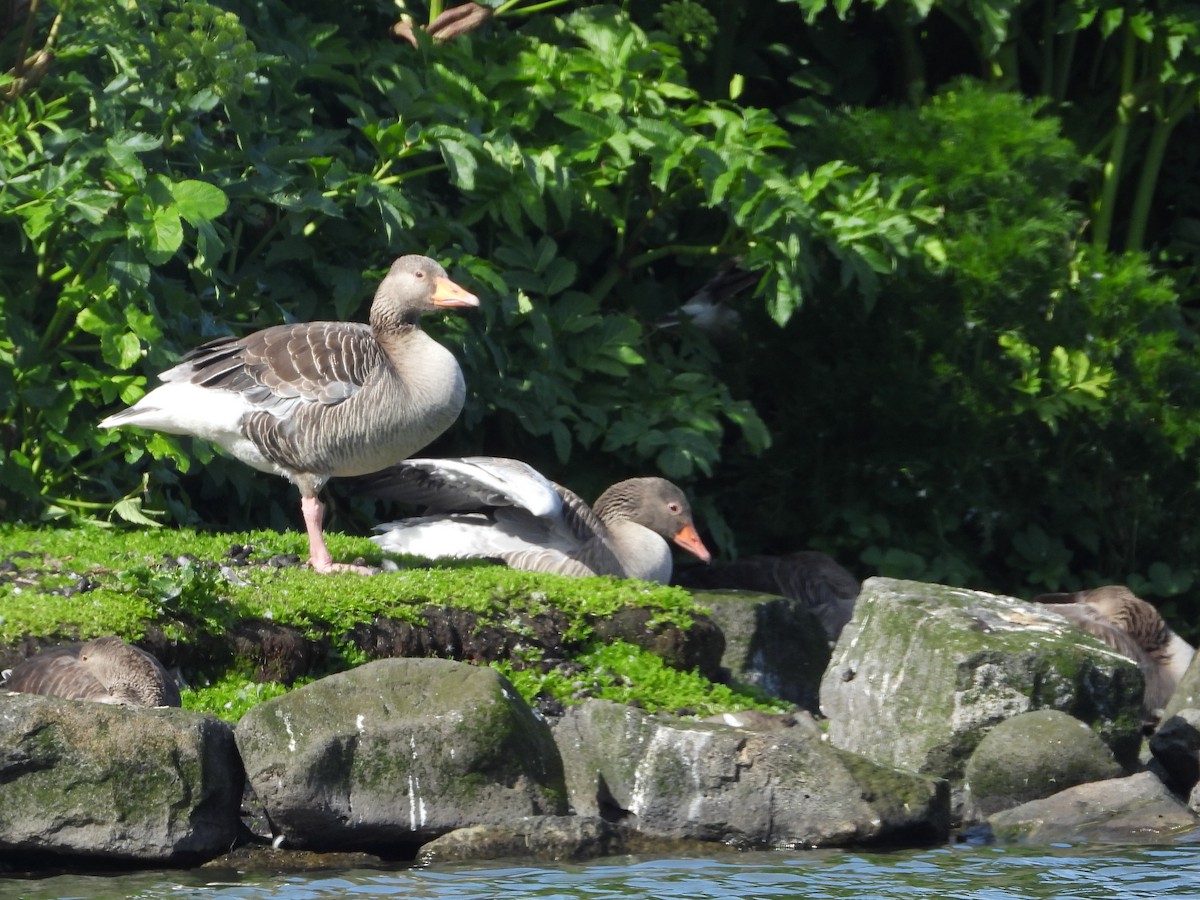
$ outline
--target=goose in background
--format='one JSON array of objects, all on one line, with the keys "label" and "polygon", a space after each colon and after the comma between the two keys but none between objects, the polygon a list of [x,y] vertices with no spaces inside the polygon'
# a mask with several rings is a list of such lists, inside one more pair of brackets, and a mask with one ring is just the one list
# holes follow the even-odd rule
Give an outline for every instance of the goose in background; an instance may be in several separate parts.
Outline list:
[{"label": "goose in background", "polygon": [[761,280],[762,274],[741,268],[741,257],[735,257],[724,262],[715,274],[681,306],[678,312],[670,314],[657,323],[661,327],[676,327],[685,319],[690,321],[693,327],[713,337],[719,337],[734,332],[740,324],[741,316],[728,302],[741,292],[755,285]]},{"label": "goose in background", "polygon": [[312,568],[319,572],[347,569],[365,573],[369,568],[333,563],[322,534],[324,507],[318,494],[331,477],[356,476],[378,471],[409,456],[442,434],[457,419],[466,397],[463,376],[454,356],[420,329],[419,317],[434,310],[478,307],[479,299],[448,279],[443,267],[428,257],[410,255],[396,259],[374,296],[368,323],[318,322],[273,326],[242,337],[221,337],[188,353],[178,365],[159,376],[163,383],[130,408],[105,418],[99,427],[134,426],[208,439],[253,468],[286,477],[299,488]]},{"label": "goose in background", "polygon": [[1145,679],[1143,706],[1148,713],[1157,714],[1166,705],[1191,661],[1195,650],[1168,626],[1155,607],[1135,595],[1124,585],[1108,585],[1084,591],[1042,594],[1034,598],[1035,602],[1053,605],[1053,610],[1081,629],[1139,664]]},{"label": "goose in background", "polygon": [[148,707],[181,706],[180,694],[174,679],[153,655],[112,635],[48,649],[25,660],[4,673],[3,687],[9,691],[112,704]]},{"label": "goose in background", "polygon": [[410,459],[364,480],[364,490],[381,497],[426,506],[425,515],[377,525],[374,540],[383,550],[432,558],[455,557],[485,557],[499,559],[512,568],[577,576],[608,575],[668,583],[673,568],[669,540],[706,562],[711,558],[695,528],[689,501],[679,488],[663,478],[648,477],[625,480],[607,489],[592,508],[570,490],[548,480],[534,468],[517,460],[493,457],[467,457],[446,459]]},{"label": "goose in background", "polygon": [[685,588],[738,589],[777,595],[800,601],[817,615],[830,642],[836,642],[845,624],[850,621],[861,586],[859,580],[827,554],[819,551],[803,550],[780,556],[759,555],[750,556],[705,568],[693,567],[679,573],[676,581]]}]

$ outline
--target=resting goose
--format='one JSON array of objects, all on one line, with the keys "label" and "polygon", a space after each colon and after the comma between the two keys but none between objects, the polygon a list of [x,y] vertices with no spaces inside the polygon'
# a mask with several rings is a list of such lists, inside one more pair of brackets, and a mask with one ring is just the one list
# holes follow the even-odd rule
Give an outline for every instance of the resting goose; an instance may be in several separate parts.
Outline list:
[{"label": "resting goose", "polygon": [[369,323],[321,322],[273,326],[242,337],[221,337],[186,354],[181,363],[159,376],[164,383],[128,409],[102,420],[101,428],[129,425],[208,439],[251,467],[284,476],[298,487],[310,548],[310,565],[319,572],[347,569],[364,572],[365,568],[333,563],[322,534],[324,508],[318,494],[330,477],[370,474],[403,459],[441,435],[458,417],[466,397],[463,376],[454,356],[420,329],[419,316],[440,308],[478,307],[479,299],[448,279],[445,270],[431,258],[412,255],[397,259],[378,288],[370,310]]},{"label": "resting goose", "polygon": [[1194,654],[1194,648],[1172,630],[1153,606],[1135,595],[1125,586],[1109,585],[1085,591],[1044,594],[1034,598],[1036,602],[1054,604],[1055,611],[1083,630],[1139,664],[1145,678],[1144,709],[1153,714],[1165,706],[1188,667]]},{"label": "resting goose", "polygon": [[45,650],[25,660],[6,673],[3,685],[9,691],[132,706],[156,707],[181,705],[179,690],[173,678],[154,656],[114,636],[103,636],[86,641]]},{"label": "resting goose", "polygon": [[830,642],[836,642],[842,630],[852,617],[860,587],[858,579],[828,555],[820,551],[803,550],[780,556],[751,556],[707,568],[693,567],[680,574],[677,581],[683,586],[693,588],[732,588],[779,595],[802,602],[818,616]]},{"label": "resting goose", "polygon": [[381,534],[371,538],[384,550],[433,558],[482,556],[499,559],[512,568],[577,576],[610,575],[667,583],[673,564],[668,539],[706,562],[711,558],[695,529],[688,500],[679,488],[661,477],[635,478],[617,483],[603,493],[592,509],[572,491],[553,483],[522,461],[492,457],[468,457],[451,459],[410,459],[369,478],[366,489],[374,494],[426,506],[426,515],[375,526]]}]

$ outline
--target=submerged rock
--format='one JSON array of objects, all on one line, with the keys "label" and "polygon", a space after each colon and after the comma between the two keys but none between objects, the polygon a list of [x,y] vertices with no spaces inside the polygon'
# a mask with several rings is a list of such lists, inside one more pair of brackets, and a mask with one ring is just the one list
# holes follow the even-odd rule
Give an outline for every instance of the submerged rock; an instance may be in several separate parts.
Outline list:
[{"label": "submerged rock", "polygon": [[875,577],[865,582],[852,619],[843,631],[821,685],[821,709],[830,718],[830,742],[881,764],[961,782],[968,758],[989,729],[1018,714],[1039,709],[1058,709],[1093,727],[1125,768],[1133,768],[1140,743],[1140,711],[1143,681],[1137,665],[1039,606],[979,591]]},{"label": "submerged rock", "polygon": [[950,827],[946,783],[876,765],[861,757],[833,748],[806,727],[758,731],[658,716],[605,701],[588,701],[572,709],[555,725],[554,735],[562,754],[572,808],[577,815],[600,817],[650,837],[721,842],[748,847],[807,847],[878,843],[926,844],[945,840]]},{"label": "submerged rock", "polygon": [[1182,837],[1195,836],[1200,818],[1172,795],[1153,773],[1143,772],[1128,777],[1080,785],[993,815],[988,820],[994,834],[999,840],[1044,843],[1066,842],[1075,843],[1100,842],[1134,844],[1175,843]]},{"label": "submerged rock", "polygon": [[478,825],[452,831],[422,846],[416,861],[422,865],[455,861],[513,858],[547,861],[585,860],[629,852],[623,829],[596,817],[570,816],[528,817],[502,825]]},{"label": "submerged rock", "polygon": [[186,864],[205,860],[228,849],[236,840],[244,776],[230,725],[217,719],[177,709],[146,709],[23,694],[0,695],[0,850],[71,857],[88,857],[161,864]]},{"label": "submerged rock", "polygon": [[500,824],[531,815],[566,813],[566,797],[560,760],[547,726],[495,670],[439,659],[388,659],[325,678],[252,708],[237,725],[236,738],[252,785],[274,829],[286,846],[317,850],[358,849],[394,856],[410,856],[417,846],[456,828],[485,824]]}]

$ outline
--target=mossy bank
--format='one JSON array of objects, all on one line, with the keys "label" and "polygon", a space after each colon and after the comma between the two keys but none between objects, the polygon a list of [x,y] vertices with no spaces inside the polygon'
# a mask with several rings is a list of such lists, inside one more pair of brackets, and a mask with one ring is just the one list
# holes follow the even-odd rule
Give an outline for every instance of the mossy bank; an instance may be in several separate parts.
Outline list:
[{"label": "mossy bank", "polygon": [[577,579],[515,571],[488,563],[463,561],[435,566],[414,558],[387,558],[367,539],[331,534],[328,541],[335,557],[387,568],[379,576],[318,575],[303,565],[304,535],[272,532],[215,533],[181,529],[122,530],[92,526],[69,529],[0,527],[0,662],[8,667],[41,646],[112,633],[150,649],[182,674],[184,706],[235,721],[249,708],[294,686],[384,655],[440,655],[498,667],[530,702],[561,704],[596,697],[634,702],[646,708],[704,712],[784,706],[715,682],[716,666],[693,647],[720,641],[703,608],[683,589],[608,578]]}]

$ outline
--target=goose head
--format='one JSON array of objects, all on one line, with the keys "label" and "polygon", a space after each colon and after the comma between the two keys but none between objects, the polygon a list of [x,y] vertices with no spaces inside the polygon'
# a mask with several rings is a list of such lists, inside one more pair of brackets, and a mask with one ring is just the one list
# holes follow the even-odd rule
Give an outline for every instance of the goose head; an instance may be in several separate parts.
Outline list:
[{"label": "goose head", "polygon": [[681,489],[666,479],[654,477],[633,478],[617,483],[603,493],[594,506],[594,510],[601,520],[610,527],[621,520],[634,522],[658,534],[706,562],[712,558],[696,531],[689,502]]},{"label": "goose head", "polygon": [[441,309],[479,307],[478,298],[450,280],[444,268],[434,260],[420,255],[406,255],[395,260],[377,290],[370,310],[370,324],[375,331],[395,331],[414,324],[421,315]]}]

